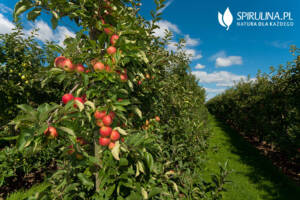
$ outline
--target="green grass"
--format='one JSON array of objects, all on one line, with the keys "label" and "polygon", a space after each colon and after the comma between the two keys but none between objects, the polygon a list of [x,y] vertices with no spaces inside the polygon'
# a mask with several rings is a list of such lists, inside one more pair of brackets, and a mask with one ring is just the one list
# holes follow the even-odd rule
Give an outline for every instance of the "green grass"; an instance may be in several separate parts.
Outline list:
[{"label": "green grass", "polygon": [[206,179],[213,173],[218,173],[218,163],[223,164],[228,160],[229,169],[234,171],[228,176],[228,180],[232,183],[227,183],[225,187],[227,191],[224,194],[224,200],[300,200],[300,187],[298,186],[285,176],[276,168],[272,164],[268,159],[259,154],[259,151],[246,142],[241,136],[225,125],[212,118],[211,123],[213,131],[213,134],[209,140],[208,160],[204,175]]}]

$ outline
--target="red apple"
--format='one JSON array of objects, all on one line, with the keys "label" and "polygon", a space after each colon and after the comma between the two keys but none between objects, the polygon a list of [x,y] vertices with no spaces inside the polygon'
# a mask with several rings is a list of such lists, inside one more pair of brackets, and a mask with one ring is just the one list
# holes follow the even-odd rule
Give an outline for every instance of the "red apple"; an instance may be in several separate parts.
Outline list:
[{"label": "red apple", "polygon": [[124,99],[120,98],[116,101],[120,102],[123,101],[123,100]]},{"label": "red apple", "polygon": [[113,147],[115,146],[115,143],[111,142],[110,142],[108,146],[108,147],[110,150],[114,148]]},{"label": "red apple", "polygon": [[103,127],[104,125],[102,119],[98,119],[96,122],[97,126],[99,127]]},{"label": "red apple", "polygon": [[124,142],[126,140],[123,138],[121,138],[121,142]]},{"label": "red apple", "polygon": [[86,94],[83,94],[81,97],[84,102],[86,102],[87,101],[86,96]]},{"label": "red apple", "polygon": [[115,34],[114,33],[111,37],[110,41],[112,45],[115,45],[117,41],[119,38],[119,36]]},{"label": "red apple", "polygon": [[106,115],[106,111],[103,110],[103,111],[96,110],[95,114],[94,112],[94,117],[97,119],[101,119]]},{"label": "red apple", "polygon": [[158,116],[156,116],[155,119],[158,123],[160,121],[160,117]]},{"label": "red apple", "polygon": [[109,115],[113,121],[114,117],[115,119],[115,114],[112,110],[109,114]]},{"label": "red apple", "polygon": [[104,32],[108,35],[112,34],[112,30],[110,26],[109,28],[104,28]]},{"label": "red apple", "polygon": [[77,64],[76,67],[76,71],[80,73],[83,72],[85,72],[85,67],[81,64]]},{"label": "red apple", "polygon": [[84,158],[82,154],[78,154],[77,152],[76,157],[78,160],[82,160]]},{"label": "red apple", "polygon": [[62,68],[63,66],[63,62],[67,59],[63,56],[58,56],[56,59],[55,57],[54,66]]},{"label": "red apple", "polygon": [[120,139],[120,135],[118,131],[117,130],[113,130],[110,136],[110,139],[114,141],[119,140]]},{"label": "red apple", "polygon": [[142,81],[140,79],[138,82],[138,85],[141,85],[142,83]]},{"label": "red apple", "polygon": [[83,105],[84,103],[83,99],[79,97],[75,97],[74,100],[74,107],[77,108],[77,106],[75,102],[78,101],[82,103]]},{"label": "red apple", "polygon": [[111,55],[115,53],[116,53],[116,48],[113,46],[111,46],[107,48],[107,53]]},{"label": "red apple", "polygon": [[102,120],[105,126],[110,126],[111,125],[113,121],[111,116],[109,115],[107,115],[103,117]]},{"label": "red apple", "polygon": [[73,154],[75,152],[75,148],[74,150],[73,145],[68,146],[69,150],[66,152],[70,155]]},{"label": "red apple", "polygon": [[89,73],[91,71],[89,69],[85,71],[85,73]]},{"label": "red apple", "polygon": [[74,70],[75,66],[76,65],[73,65],[71,60],[69,59],[65,59],[62,63],[62,68],[66,71],[70,72]]},{"label": "red apple", "polygon": [[50,126],[44,131],[44,135],[48,135],[52,138],[56,138],[58,135],[57,131],[55,130],[57,129],[51,126]]},{"label": "red apple", "polygon": [[111,72],[111,69],[109,65],[105,66],[106,73],[107,72]]},{"label": "red apple", "polygon": [[120,78],[122,82],[126,82],[128,78],[126,74],[122,74],[121,73]]},{"label": "red apple", "polygon": [[100,128],[99,132],[101,136],[105,137],[109,137],[112,131],[112,128],[108,126],[104,126]]},{"label": "red apple", "polygon": [[72,94],[65,94],[64,96],[63,94],[62,101],[65,105],[66,104],[70,101],[74,99],[74,98]]},{"label": "red apple", "polygon": [[96,62],[94,66],[93,67],[96,72],[98,72],[104,70],[105,70],[105,68],[104,64],[100,62]]},{"label": "red apple", "polygon": [[110,142],[110,139],[108,138],[100,137],[99,140],[99,144],[102,146],[108,146]]},{"label": "red apple", "polygon": [[81,137],[77,137],[76,140],[76,142],[80,144],[81,145],[85,145],[86,143],[86,141]]}]

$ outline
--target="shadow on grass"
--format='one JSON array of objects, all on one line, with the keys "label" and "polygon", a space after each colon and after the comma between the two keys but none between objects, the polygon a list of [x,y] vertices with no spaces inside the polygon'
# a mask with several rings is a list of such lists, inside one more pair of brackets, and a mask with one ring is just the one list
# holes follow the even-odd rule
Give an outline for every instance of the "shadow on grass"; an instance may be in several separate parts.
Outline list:
[{"label": "shadow on grass", "polygon": [[241,162],[251,167],[245,172],[238,172],[238,173],[248,177],[250,181],[254,183],[259,189],[266,192],[260,197],[265,200],[300,200],[300,187],[281,172],[272,163],[269,159],[264,156],[260,154],[260,152],[235,131],[225,124],[217,120],[215,120],[216,125],[229,136],[230,142],[232,144],[231,153],[239,155]]}]

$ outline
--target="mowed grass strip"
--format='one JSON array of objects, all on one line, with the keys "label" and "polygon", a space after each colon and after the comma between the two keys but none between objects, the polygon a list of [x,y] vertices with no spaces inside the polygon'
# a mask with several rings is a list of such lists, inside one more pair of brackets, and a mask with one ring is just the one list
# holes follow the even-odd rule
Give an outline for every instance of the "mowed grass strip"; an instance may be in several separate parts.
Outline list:
[{"label": "mowed grass strip", "polygon": [[212,135],[209,141],[208,158],[204,173],[205,179],[210,177],[210,175],[219,171],[218,167],[219,163],[222,165],[228,160],[228,168],[234,171],[227,178],[232,183],[227,183],[225,187],[227,191],[224,194],[224,199],[227,200],[300,200],[300,187],[293,182],[276,168],[272,164],[268,159],[259,153],[260,152],[247,142],[237,133],[222,123],[218,122],[214,117],[211,117]]}]

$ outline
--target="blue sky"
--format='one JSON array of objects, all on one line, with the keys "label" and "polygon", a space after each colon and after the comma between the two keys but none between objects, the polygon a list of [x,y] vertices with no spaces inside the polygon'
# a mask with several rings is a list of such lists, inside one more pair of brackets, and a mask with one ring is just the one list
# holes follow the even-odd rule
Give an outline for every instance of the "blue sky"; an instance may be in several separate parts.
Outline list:
[{"label": "blue sky", "polygon": [[[156,31],[157,35],[163,36],[164,29],[170,30],[174,33],[174,37],[167,49],[174,50],[174,43],[180,38],[185,38],[187,42],[186,50],[193,55],[191,65],[192,71],[200,80],[200,85],[207,88],[208,99],[223,91],[235,81],[250,75],[252,79],[260,68],[262,72],[269,72],[269,67],[273,66],[277,67],[281,64],[285,64],[294,58],[289,51],[289,45],[293,44],[300,47],[300,0],[287,0],[283,1],[279,0],[254,0],[250,1],[232,0],[223,1],[219,0],[204,1],[202,0],[191,0],[187,1],[177,0],[166,1],[168,6],[163,11],[163,19],[159,24],[162,28]],[[293,19],[294,26],[290,27],[238,27],[236,17],[238,11],[252,12],[290,12]],[[42,41],[48,39],[56,40],[61,43],[65,34],[72,36],[77,27],[70,26],[67,20],[60,24],[57,30],[53,31],[48,26],[50,20],[47,16],[43,16],[34,24],[27,22],[25,27],[28,31],[34,27],[38,27],[43,31],[40,37]],[[14,25],[10,24],[11,18],[11,10],[17,1],[15,0],[0,0],[0,34],[10,29]],[[233,21],[228,31],[218,23],[218,10],[222,15],[228,6],[233,16]],[[156,7],[153,0],[142,0],[142,5],[140,14],[151,21],[150,11]]]}]

